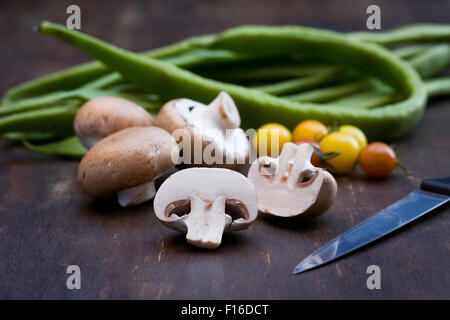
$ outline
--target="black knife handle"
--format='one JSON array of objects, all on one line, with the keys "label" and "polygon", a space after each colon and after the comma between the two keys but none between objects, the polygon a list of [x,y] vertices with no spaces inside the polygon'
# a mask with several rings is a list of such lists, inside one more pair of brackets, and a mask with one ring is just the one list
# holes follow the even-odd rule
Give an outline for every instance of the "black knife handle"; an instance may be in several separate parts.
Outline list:
[{"label": "black knife handle", "polygon": [[435,193],[443,194],[449,196],[450,196],[450,177],[446,177],[448,178],[432,179],[427,179],[422,181],[420,188],[423,190]]}]

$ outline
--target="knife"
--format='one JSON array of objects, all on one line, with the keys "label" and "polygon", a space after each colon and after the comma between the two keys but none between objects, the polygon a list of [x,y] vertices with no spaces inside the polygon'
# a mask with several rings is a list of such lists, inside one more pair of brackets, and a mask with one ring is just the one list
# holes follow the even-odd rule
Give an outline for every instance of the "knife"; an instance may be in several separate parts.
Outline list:
[{"label": "knife", "polygon": [[374,241],[392,232],[417,219],[450,201],[450,177],[438,179],[430,179],[422,181],[420,188],[412,191],[409,195],[360,223],[326,244],[312,253],[298,264],[294,269],[293,274],[298,274],[313,269],[337,259]]}]

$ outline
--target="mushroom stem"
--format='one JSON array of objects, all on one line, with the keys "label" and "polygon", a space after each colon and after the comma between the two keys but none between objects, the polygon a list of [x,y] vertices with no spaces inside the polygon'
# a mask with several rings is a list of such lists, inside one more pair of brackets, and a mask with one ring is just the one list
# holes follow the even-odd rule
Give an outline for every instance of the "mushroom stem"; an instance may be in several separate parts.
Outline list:
[{"label": "mushroom stem", "polygon": [[88,149],[92,148],[95,144],[99,142],[103,137],[99,135],[89,135],[78,132],[78,137],[83,146],[87,149]]},{"label": "mushroom stem", "polygon": [[124,207],[129,206],[138,205],[146,201],[151,199],[155,196],[156,192],[154,180],[150,181],[150,182],[133,187],[121,190],[117,192],[118,200],[119,204]]},{"label": "mushroom stem", "polygon": [[204,200],[195,195],[190,196],[191,210],[189,214],[184,221],[188,229],[186,238],[189,243],[203,248],[212,249],[217,248],[221,243],[222,235],[226,227],[231,224],[231,217],[225,214],[225,209],[226,197],[219,197],[212,201]]},{"label": "mushroom stem", "polygon": [[313,147],[309,144],[305,143],[298,146],[297,151],[295,155],[295,160],[287,181],[287,184],[290,188],[294,188],[298,183],[303,183],[304,178],[305,179],[309,180],[313,175],[316,171],[310,161],[311,156],[314,151]]},{"label": "mushroom stem", "polygon": [[211,102],[203,112],[202,117],[206,118],[214,122],[221,128],[228,129],[232,129],[240,127],[241,122],[239,113],[235,104],[233,100],[229,94],[225,92],[220,92],[218,96]]},{"label": "mushroom stem", "polygon": [[294,162],[292,159],[295,154],[297,150],[297,145],[290,143],[286,143],[283,147],[282,151],[280,155],[277,159],[277,166],[274,178],[274,182],[277,183],[283,182],[287,180],[291,169],[294,164]]}]

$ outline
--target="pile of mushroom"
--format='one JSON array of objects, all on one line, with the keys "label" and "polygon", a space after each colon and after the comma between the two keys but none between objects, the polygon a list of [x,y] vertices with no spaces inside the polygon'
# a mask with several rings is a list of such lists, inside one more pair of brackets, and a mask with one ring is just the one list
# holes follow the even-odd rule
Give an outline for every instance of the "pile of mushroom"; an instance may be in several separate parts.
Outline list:
[{"label": "pile of mushroom", "polygon": [[233,99],[225,92],[221,92],[214,101],[207,106],[201,103],[185,98],[172,100],[166,103],[158,114],[157,125],[166,130],[174,135],[183,154],[182,158],[185,165],[222,167],[237,170],[241,169],[248,159],[249,151],[249,143],[246,135],[240,127],[241,122],[239,113]]},{"label": "pile of mushroom", "polygon": [[247,229],[256,218],[258,213],[258,208],[255,189],[252,183],[243,175],[230,169],[218,168],[191,168],[177,172],[166,179],[159,189],[154,200],[154,210],[157,218],[166,226],[186,234],[186,238],[189,243],[196,246],[209,249],[216,248],[221,244],[222,234],[226,232]]},{"label": "pile of mushroom", "polygon": [[[97,198],[117,194],[119,204],[123,206],[138,205],[155,197],[153,206],[156,217],[166,226],[186,234],[186,239],[190,244],[204,248],[216,248],[221,244],[223,232],[247,229],[257,218],[258,210],[278,217],[314,217],[324,212],[332,203],[336,195],[337,187],[335,180],[326,170],[315,167],[309,161],[314,149],[308,144],[297,145],[290,143],[285,144],[278,158],[260,157],[251,166],[247,177],[238,172],[248,160],[250,148],[248,138],[240,127],[240,115],[231,97],[222,91],[213,102],[207,105],[185,98],[170,101],[164,105],[159,114],[156,127],[152,116],[139,106],[129,101],[114,97],[101,97],[93,99],[83,105],[78,112],[74,124],[74,129],[82,144],[90,149],[81,160],[78,170],[78,179],[84,193]],[[167,178],[156,193],[154,181],[173,169],[181,154],[186,166],[201,166],[205,168],[192,168],[181,170]]]},{"label": "pile of mushroom", "polygon": [[336,197],[337,189],[337,185],[335,180],[331,174],[322,168],[314,167],[310,161],[313,151],[313,147],[309,144],[302,144],[298,146],[292,143],[285,143],[279,158],[273,158],[265,156],[257,159],[252,165],[248,173],[248,179],[254,184],[257,194],[259,210],[268,214],[281,217],[296,217],[311,218],[320,215],[330,207]]}]

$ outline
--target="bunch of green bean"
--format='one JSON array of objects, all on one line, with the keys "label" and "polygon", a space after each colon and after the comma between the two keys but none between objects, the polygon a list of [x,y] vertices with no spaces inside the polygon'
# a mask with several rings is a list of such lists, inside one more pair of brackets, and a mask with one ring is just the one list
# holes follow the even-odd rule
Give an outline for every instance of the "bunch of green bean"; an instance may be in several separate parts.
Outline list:
[{"label": "bunch of green bean", "polygon": [[[10,139],[23,141],[28,148],[41,152],[80,158],[86,151],[73,136],[73,120],[77,110],[83,102],[97,96],[110,95],[122,97],[135,102],[155,114],[165,101],[183,96],[207,103],[220,91],[227,91],[236,100],[245,128],[256,127],[266,122],[276,121],[291,127],[303,119],[317,119],[327,123],[347,123],[359,126],[370,139],[391,140],[411,129],[420,120],[428,96],[450,94],[450,77],[430,78],[444,71],[450,62],[450,25],[416,25],[381,33],[364,32],[345,34],[300,27],[270,27],[248,26],[231,29],[223,33],[190,38],[172,45],[140,54],[134,54],[78,32],[68,30],[61,25],[45,22],[40,25],[40,32],[63,40],[99,61],[78,66],[25,83],[9,90],[3,97],[0,109],[0,132]],[[412,42],[416,43],[390,52],[381,46],[401,45]],[[58,141],[36,146],[31,143],[51,139]]]}]

